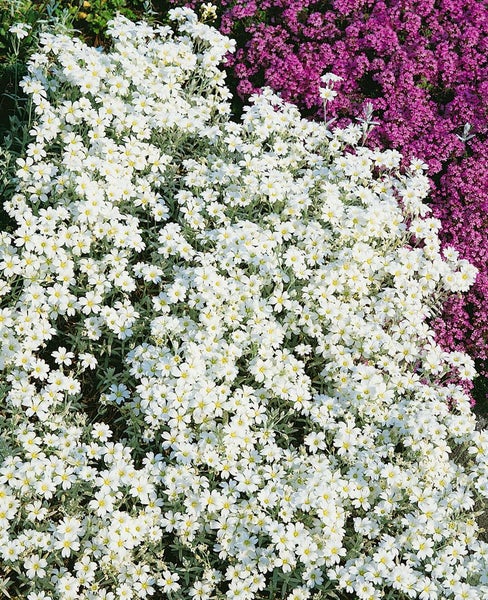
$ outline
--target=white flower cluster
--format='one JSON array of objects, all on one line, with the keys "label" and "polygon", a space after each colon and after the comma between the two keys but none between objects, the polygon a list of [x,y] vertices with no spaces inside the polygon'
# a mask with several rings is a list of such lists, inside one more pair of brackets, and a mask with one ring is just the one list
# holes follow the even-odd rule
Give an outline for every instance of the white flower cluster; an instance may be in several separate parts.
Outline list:
[{"label": "white flower cluster", "polygon": [[2,407],[0,414],[0,554],[6,583],[28,600],[120,600],[138,598],[301,600],[340,591],[360,599],[482,599],[488,597],[488,545],[480,535],[475,513],[488,497],[488,433],[478,431],[461,383],[475,376],[472,361],[461,353],[444,353],[435,343],[428,321],[446,293],[467,290],[476,272],[452,250],[440,251],[437,220],[426,217],[427,180],[416,162],[402,175],[398,153],[373,151],[360,146],[361,126],[337,130],[301,119],[297,110],[268,91],[255,98],[239,123],[232,121],[220,63],[233,44],[184,8],[170,12],[176,31],[118,18],[112,23],[113,49],[105,54],[67,37],[43,35],[41,50],[33,56],[23,86],[32,99],[36,119],[24,160],[19,160],[17,193],[4,206],[17,225],[14,231],[0,234],[0,355]]}]

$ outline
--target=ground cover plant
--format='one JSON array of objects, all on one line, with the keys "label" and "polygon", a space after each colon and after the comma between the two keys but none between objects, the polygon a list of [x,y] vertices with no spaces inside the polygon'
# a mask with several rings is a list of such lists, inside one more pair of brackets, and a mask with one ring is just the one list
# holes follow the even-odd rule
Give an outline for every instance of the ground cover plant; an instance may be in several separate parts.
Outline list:
[{"label": "ground cover plant", "polygon": [[35,47],[38,32],[48,28],[50,31],[71,29],[73,22],[69,11],[52,1],[44,0],[0,0],[0,135],[9,130],[9,117],[13,116],[15,111],[12,109],[18,97],[18,81],[24,75],[25,65],[28,57]]},{"label": "ground cover plant", "polygon": [[[113,46],[104,53],[68,36],[43,34],[22,84],[35,116],[25,154],[17,162],[15,194],[4,205],[15,226],[0,234],[0,356],[2,409],[0,413],[0,555],[4,566],[3,589],[13,597],[31,600],[166,598],[306,599],[311,598],[484,598],[488,593],[488,546],[476,521],[488,493],[488,433],[478,431],[465,388],[474,375],[473,361],[466,354],[441,350],[428,323],[451,294],[468,291],[477,270],[451,248],[440,248],[439,224],[423,201],[430,187],[420,160],[402,170],[399,152],[372,150],[362,144],[370,129],[366,122],[340,129],[302,119],[297,109],[268,90],[253,99],[238,123],[230,117],[230,97],[220,65],[234,44],[185,8],[170,12],[173,27],[133,23],[121,16],[109,25]],[[323,101],[333,97],[334,75],[325,75],[320,82]]]},{"label": "ground cover plant", "polygon": [[3,208],[3,200],[11,197],[16,167],[15,162],[16,158],[24,153],[29,140],[30,120],[31,116],[26,109],[26,100],[19,87],[19,82],[26,73],[26,63],[30,54],[35,50],[40,32],[48,30],[52,33],[71,31],[73,27],[73,19],[68,9],[51,0],[0,0],[0,200],[0,230],[8,229],[11,223]]},{"label": "ground cover plant", "polygon": [[[34,49],[39,33],[45,30],[54,31],[76,31],[91,45],[98,46],[104,43],[103,35],[108,22],[119,13],[133,20],[144,17],[145,20],[150,20],[155,14],[150,0],[0,0],[0,135],[13,130],[10,119],[19,116],[19,94],[18,83],[24,72],[27,58]],[[12,35],[12,26],[17,33],[16,26],[21,23],[22,35]],[[159,17],[164,18],[163,13]]]},{"label": "ground cover plant", "polygon": [[[335,0],[327,3],[310,0],[224,0],[218,4],[220,30],[239,39],[239,47],[228,63],[237,90],[244,99],[266,84],[297,105],[305,115],[322,118],[322,100],[317,90],[321,75],[328,70],[342,77],[336,88],[338,95],[329,107],[329,115],[351,120],[365,112],[371,103],[378,126],[371,133],[367,144],[372,148],[396,148],[409,160],[415,156],[428,164],[432,192],[429,204],[443,225],[440,235],[443,244],[455,246],[463,258],[468,259],[480,269],[475,284],[467,295],[451,299],[434,325],[439,339],[445,349],[467,350],[477,360],[480,373],[486,370],[488,330],[487,182],[488,128],[488,7],[482,0],[401,0]],[[486,405],[485,393],[478,395],[479,402]],[[202,1],[186,3],[201,8]]]},{"label": "ground cover plant", "polygon": [[105,39],[105,33],[108,22],[118,14],[120,14],[132,20],[136,20],[142,16],[148,21],[154,13],[151,0],[60,0],[60,5],[66,8],[74,20],[76,27],[80,29],[83,34],[83,39],[92,41],[91,45],[96,45],[103,44]]}]

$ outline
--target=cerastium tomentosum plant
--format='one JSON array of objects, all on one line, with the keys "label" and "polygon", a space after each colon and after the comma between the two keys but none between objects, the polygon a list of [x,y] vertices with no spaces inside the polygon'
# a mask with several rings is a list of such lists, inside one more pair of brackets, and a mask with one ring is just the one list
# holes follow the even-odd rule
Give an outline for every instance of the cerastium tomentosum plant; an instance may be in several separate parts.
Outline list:
[{"label": "cerastium tomentosum plant", "polygon": [[[103,53],[67,36],[44,35],[23,82],[37,118],[25,156],[18,161],[16,192],[4,207],[17,226],[0,236],[0,336],[1,342],[0,553],[11,590],[29,600],[161,598],[303,599],[347,593],[359,598],[483,598],[488,593],[487,544],[481,540],[475,512],[488,495],[488,434],[477,430],[462,383],[474,377],[473,362],[461,352],[446,353],[437,346],[427,320],[450,292],[468,290],[476,270],[452,250],[440,251],[437,222],[423,202],[429,183],[418,160],[402,172],[397,151],[374,151],[360,145],[365,123],[331,131],[326,125],[301,119],[297,110],[268,90],[254,98],[239,122],[232,121],[221,61],[234,44],[183,8],[169,13],[175,28],[134,24],[120,16],[110,24],[114,47]],[[451,456],[451,448],[462,448],[470,456],[461,467]]]}]

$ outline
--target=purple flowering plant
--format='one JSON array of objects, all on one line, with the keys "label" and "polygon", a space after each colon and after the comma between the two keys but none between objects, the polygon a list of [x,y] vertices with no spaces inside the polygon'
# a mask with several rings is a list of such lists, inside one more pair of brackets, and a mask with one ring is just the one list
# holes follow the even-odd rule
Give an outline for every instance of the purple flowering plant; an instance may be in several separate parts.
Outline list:
[{"label": "purple flowering plant", "polygon": [[[415,156],[428,164],[431,181],[431,206],[434,216],[442,220],[441,241],[457,248],[461,257],[469,259],[480,271],[470,293],[449,299],[435,325],[439,341],[447,349],[468,351],[477,361],[479,370],[485,373],[488,356],[488,246],[487,242],[488,176],[488,7],[483,0],[336,0],[325,2],[306,0],[223,0],[219,5],[221,31],[238,39],[238,49],[228,60],[228,66],[239,96],[244,99],[265,85],[279,92],[284,99],[296,103],[306,116],[323,118],[323,102],[320,96],[320,79],[324,72],[332,72],[342,78],[334,87],[338,94],[328,105],[327,117],[336,116],[340,125],[359,116],[372,104],[375,120],[379,122],[369,136],[370,147],[394,148],[403,153],[406,162]],[[187,4],[197,7],[203,3],[196,1]]]}]

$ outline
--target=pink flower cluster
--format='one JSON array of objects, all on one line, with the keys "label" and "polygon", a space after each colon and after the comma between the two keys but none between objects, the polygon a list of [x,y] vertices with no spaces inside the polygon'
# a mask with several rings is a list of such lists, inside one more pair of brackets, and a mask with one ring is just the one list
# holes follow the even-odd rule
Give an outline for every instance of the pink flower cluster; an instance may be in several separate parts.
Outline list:
[{"label": "pink flower cluster", "polygon": [[[336,115],[342,123],[361,114],[367,103],[372,103],[376,121],[381,122],[370,135],[369,144],[374,147],[399,149],[408,159],[414,156],[427,162],[432,180],[432,210],[443,222],[443,241],[456,247],[462,257],[470,260],[480,271],[474,287],[465,297],[451,299],[436,324],[439,340],[447,349],[465,350],[481,361],[488,359],[488,195],[488,6],[484,0],[334,0],[327,3],[310,0],[222,0],[219,4],[222,31],[237,39],[239,49],[229,60],[229,69],[242,99],[266,85],[281,93],[282,97],[297,104],[307,116],[322,117],[322,101],[319,95],[320,77],[327,71],[344,78],[335,88],[340,93],[328,109],[328,117]],[[188,3],[197,7],[202,3],[198,0]]]}]

